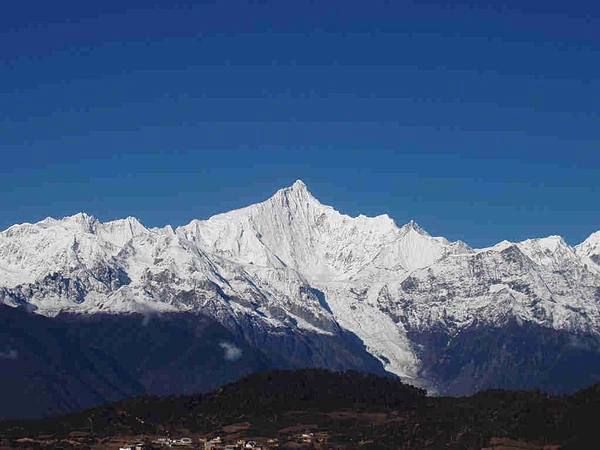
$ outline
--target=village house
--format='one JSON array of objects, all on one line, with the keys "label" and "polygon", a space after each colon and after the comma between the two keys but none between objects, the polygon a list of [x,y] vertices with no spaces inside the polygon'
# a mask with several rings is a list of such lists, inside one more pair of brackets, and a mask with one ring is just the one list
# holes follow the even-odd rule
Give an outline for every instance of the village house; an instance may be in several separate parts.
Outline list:
[{"label": "village house", "polygon": [[124,447],[120,447],[120,449],[118,450],[148,450],[148,446],[142,443],[135,443],[137,444],[128,445]]},{"label": "village house", "polygon": [[224,443],[220,437],[218,437],[213,439],[205,441],[204,444],[204,449],[207,450],[265,450],[278,447],[278,443],[277,439],[271,439],[272,445],[262,445],[252,440],[247,441],[243,440],[238,440],[234,443]]}]

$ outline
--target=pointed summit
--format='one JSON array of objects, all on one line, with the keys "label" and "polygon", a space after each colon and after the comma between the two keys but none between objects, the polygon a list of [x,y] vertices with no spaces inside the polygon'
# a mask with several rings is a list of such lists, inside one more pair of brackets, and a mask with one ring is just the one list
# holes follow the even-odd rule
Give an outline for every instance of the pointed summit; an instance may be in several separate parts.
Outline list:
[{"label": "pointed summit", "polygon": [[287,204],[289,200],[315,202],[319,203],[318,201],[312,194],[308,189],[306,185],[302,180],[298,179],[291,186],[278,190],[271,199],[284,199],[285,204]]},{"label": "pointed summit", "polygon": [[297,195],[302,196],[308,195],[312,197],[312,195],[308,189],[307,185],[301,180],[297,179],[293,184],[287,187],[281,189],[277,192],[286,192],[293,193]]},{"label": "pointed summit", "polygon": [[412,219],[408,222],[408,223],[403,226],[402,225],[401,231],[410,232],[408,231],[413,231],[421,235],[426,236],[430,236],[419,224]]},{"label": "pointed summit", "polygon": [[292,185],[291,188],[295,190],[308,190],[306,185],[301,179],[297,179]]}]

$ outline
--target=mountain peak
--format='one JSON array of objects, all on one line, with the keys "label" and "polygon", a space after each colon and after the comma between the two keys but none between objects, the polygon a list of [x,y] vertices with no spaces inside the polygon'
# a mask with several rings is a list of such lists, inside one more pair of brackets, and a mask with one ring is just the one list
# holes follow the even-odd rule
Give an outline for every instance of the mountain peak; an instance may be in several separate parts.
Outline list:
[{"label": "mountain peak", "polygon": [[590,235],[587,239],[575,247],[576,252],[581,256],[588,258],[594,263],[600,267],[600,231],[596,231]]},{"label": "mountain peak", "polygon": [[594,232],[587,237],[584,241],[579,244],[579,246],[586,245],[595,245],[600,244],[600,230],[595,232]]},{"label": "mountain peak", "polygon": [[408,231],[413,231],[421,235],[426,236],[430,236],[417,222],[412,219],[408,222],[408,223],[402,226],[401,231],[410,232]]},{"label": "mountain peak", "polygon": [[309,196],[314,198],[309,190],[307,186],[302,180],[298,179],[293,184],[288,187],[281,189],[280,191],[288,192],[293,193],[299,196]]},{"label": "mountain peak", "polygon": [[69,220],[80,222],[91,222],[96,221],[96,218],[84,212],[78,212],[80,213],[72,214],[74,215],[64,217],[64,219]]},{"label": "mountain peak", "polygon": [[307,190],[307,186],[306,185],[301,179],[297,179],[291,186],[291,189],[298,190]]},{"label": "mountain peak", "polygon": [[87,214],[83,212],[78,213],[71,216],[64,217],[63,220],[75,223],[81,226],[84,231],[92,233],[94,232],[99,222],[95,217]]},{"label": "mountain peak", "polygon": [[298,179],[291,185],[285,188],[280,189],[276,192],[272,198],[284,198],[287,200],[292,199],[306,201],[318,202],[317,200],[308,189],[307,185],[303,181]]}]

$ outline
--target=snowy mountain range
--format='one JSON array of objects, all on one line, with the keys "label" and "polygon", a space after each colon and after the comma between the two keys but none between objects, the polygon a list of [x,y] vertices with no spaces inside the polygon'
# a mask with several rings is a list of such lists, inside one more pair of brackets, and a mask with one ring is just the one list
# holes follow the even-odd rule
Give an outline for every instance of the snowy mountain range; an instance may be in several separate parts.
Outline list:
[{"label": "snowy mountain range", "polygon": [[[388,215],[350,217],[320,203],[300,180],[281,190],[263,202],[179,227],[147,228],[133,217],[103,223],[83,213],[61,219],[48,218],[37,223],[15,225],[0,233],[0,303],[49,317],[140,314],[148,318],[181,313],[200,314],[217,322],[243,343],[268,353],[280,351],[279,365],[300,366],[352,367],[372,371],[382,369],[434,392],[460,394],[486,387],[539,387],[567,391],[600,377],[600,282],[600,230],[573,248],[558,235],[519,242],[503,241],[489,248],[473,249],[463,242],[431,236],[414,222],[399,227]],[[586,372],[565,381],[556,380],[557,374],[569,370]]]}]

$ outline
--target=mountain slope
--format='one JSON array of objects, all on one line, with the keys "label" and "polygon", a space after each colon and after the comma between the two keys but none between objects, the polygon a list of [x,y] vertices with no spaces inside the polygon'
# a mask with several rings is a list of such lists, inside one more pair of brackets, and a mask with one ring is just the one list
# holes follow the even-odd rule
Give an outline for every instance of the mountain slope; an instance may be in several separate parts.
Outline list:
[{"label": "mountain slope", "polygon": [[[350,217],[320,203],[300,180],[263,202],[179,227],[147,228],[134,218],[102,223],[84,213],[58,220],[49,218],[35,224],[15,225],[0,234],[0,301],[48,316],[70,313],[78,315],[132,314],[201,314],[216,321],[241,342],[270,354],[275,367],[308,367],[351,368],[381,373],[383,368],[412,383],[440,393],[460,393],[493,386],[520,387],[524,379],[510,386],[494,374],[494,359],[471,358],[476,349],[462,342],[464,336],[483,336],[491,354],[502,354],[506,363],[518,371],[527,361],[521,348],[534,348],[543,353],[532,370],[540,374],[552,373],[552,367],[563,367],[572,349],[584,345],[590,373],[596,373],[599,364],[593,356],[600,349],[596,339],[600,334],[600,272],[597,265],[598,232],[573,249],[557,235],[515,243],[504,241],[490,248],[473,249],[464,243],[431,236],[414,222],[398,227],[388,215]],[[517,325],[528,340],[518,348],[506,350],[506,331]],[[575,376],[559,390],[575,389],[590,379]],[[454,362],[473,366],[469,371],[448,369]],[[539,385],[553,386],[550,378]]]},{"label": "mountain slope", "polygon": [[37,315],[0,305],[0,371],[1,375],[0,392],[0,418],[15,417],[34,417],[44,415],[54,415],[84,408],[144,393],[144,389],[114,357],[91,346],[86,345],[72,335],[69,329],[63,326],[59,322]]}]

